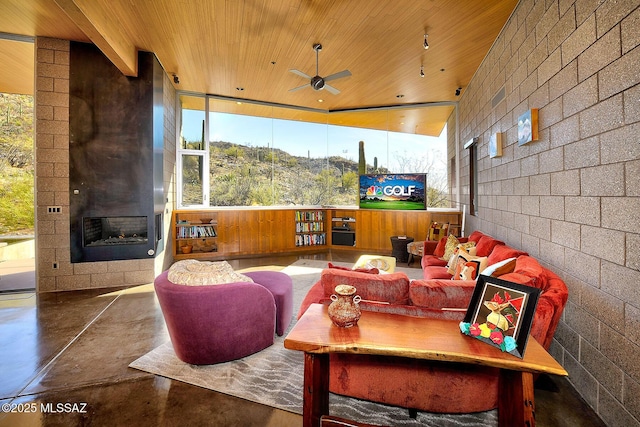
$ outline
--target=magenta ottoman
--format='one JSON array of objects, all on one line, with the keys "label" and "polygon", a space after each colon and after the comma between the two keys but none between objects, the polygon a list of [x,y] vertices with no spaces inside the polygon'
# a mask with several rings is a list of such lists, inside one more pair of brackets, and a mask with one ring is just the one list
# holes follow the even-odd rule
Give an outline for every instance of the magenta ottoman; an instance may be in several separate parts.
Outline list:
[{"label": "magenta ottoman", "polygon": [[253,272],[243,272],[243,274],[252,278],[254,282],[263,286],[271,292],[274,298],[276,306],[276,332],[279,337],[285,333],[291,322],[293,314],[293,292],[292,279],[285,273],[273,271],[255,271]]}]

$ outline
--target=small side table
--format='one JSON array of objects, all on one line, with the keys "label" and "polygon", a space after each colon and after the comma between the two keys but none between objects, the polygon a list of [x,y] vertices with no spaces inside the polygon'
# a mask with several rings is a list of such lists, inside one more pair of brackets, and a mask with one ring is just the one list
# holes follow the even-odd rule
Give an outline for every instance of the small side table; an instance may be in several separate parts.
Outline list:
[{"label": "small side table", "polygon": [[390,241],[391,239],[392,251],[392,256],[396,258],[397,262],[407,263],[409,255],[407,249],[407,245],[415,240],[413,237],[403,236],[391,236]]}]

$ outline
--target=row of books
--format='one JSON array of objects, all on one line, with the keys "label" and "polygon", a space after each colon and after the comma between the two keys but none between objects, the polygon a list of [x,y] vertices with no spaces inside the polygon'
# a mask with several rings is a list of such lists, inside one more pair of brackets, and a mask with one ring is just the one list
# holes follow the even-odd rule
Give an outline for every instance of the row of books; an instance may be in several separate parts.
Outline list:
[{"label": "row of books", "polygon": [[295,241],[296,246],[326,245],[326,234],[322,234],[306,234],[296,235],[296,243]]},{"label": "row of books", "polygon": [[217,237],[216,231],[214,227],[208,226],[179,226],[177,233],[177,238],[190,238],[213,237]]},{"label": "row of books", "polygon": [[297,223],[296,224],[296,232],[317,232],[324,231],[324,223],[320,222],[299,222]]},{"label": "row of books", "polygon": [[324,211],[296,211],[295,213],[296,221],[323,221],[324,219]]}]

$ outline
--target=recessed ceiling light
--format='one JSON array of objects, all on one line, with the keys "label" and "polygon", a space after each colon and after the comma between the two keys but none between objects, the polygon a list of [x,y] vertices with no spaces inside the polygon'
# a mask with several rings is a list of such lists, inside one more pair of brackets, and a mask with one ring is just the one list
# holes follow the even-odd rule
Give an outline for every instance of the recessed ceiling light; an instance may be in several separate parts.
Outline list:
[{"label": "recessed ceiling light", "polygon": [[242,105],[242,102],[238,101],[237,102],[236,101],[237,105]]},{"label": "recessed ceiling light", "polygon": [[446,70],[443,68],[441,68],[440,71],[443,72]]},{"label": "recessed ceiling light", "polygon": [[242,91],[245,89],[242,87],[236,87],[236,90],[238,91]]},{"label": "recessed ceiling light", "polygon": [[322,103],[323,101],[323,99],[318,99],[318,102]]},{"label": "recessed ceiling light", "polygon": [[402,98],[405,96],[403,94],[399,94],[395,96],[398,98]]}]

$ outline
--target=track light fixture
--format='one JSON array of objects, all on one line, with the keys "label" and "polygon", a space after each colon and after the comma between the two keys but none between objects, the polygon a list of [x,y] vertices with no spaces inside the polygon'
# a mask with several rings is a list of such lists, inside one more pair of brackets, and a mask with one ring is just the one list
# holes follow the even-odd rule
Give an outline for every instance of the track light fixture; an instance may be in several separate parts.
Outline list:
[{"label": "track light fixture", "polygon": [[425,34],[424,37],[424,41],[423,46],[426,51],[429,47],[428,41],[427,40],[428,34]]},{"label": "track light fixture", "polygon": [[173,80],[175,84],[179,84],[180,82],[179,83],[179,78],[175,73],[171,76],[173,76]]},{"label": "track light fixture", "polygon": [[420,77],[423,78],[425,77],[424,70],[424,66],[422,65],[421,64]]}]

